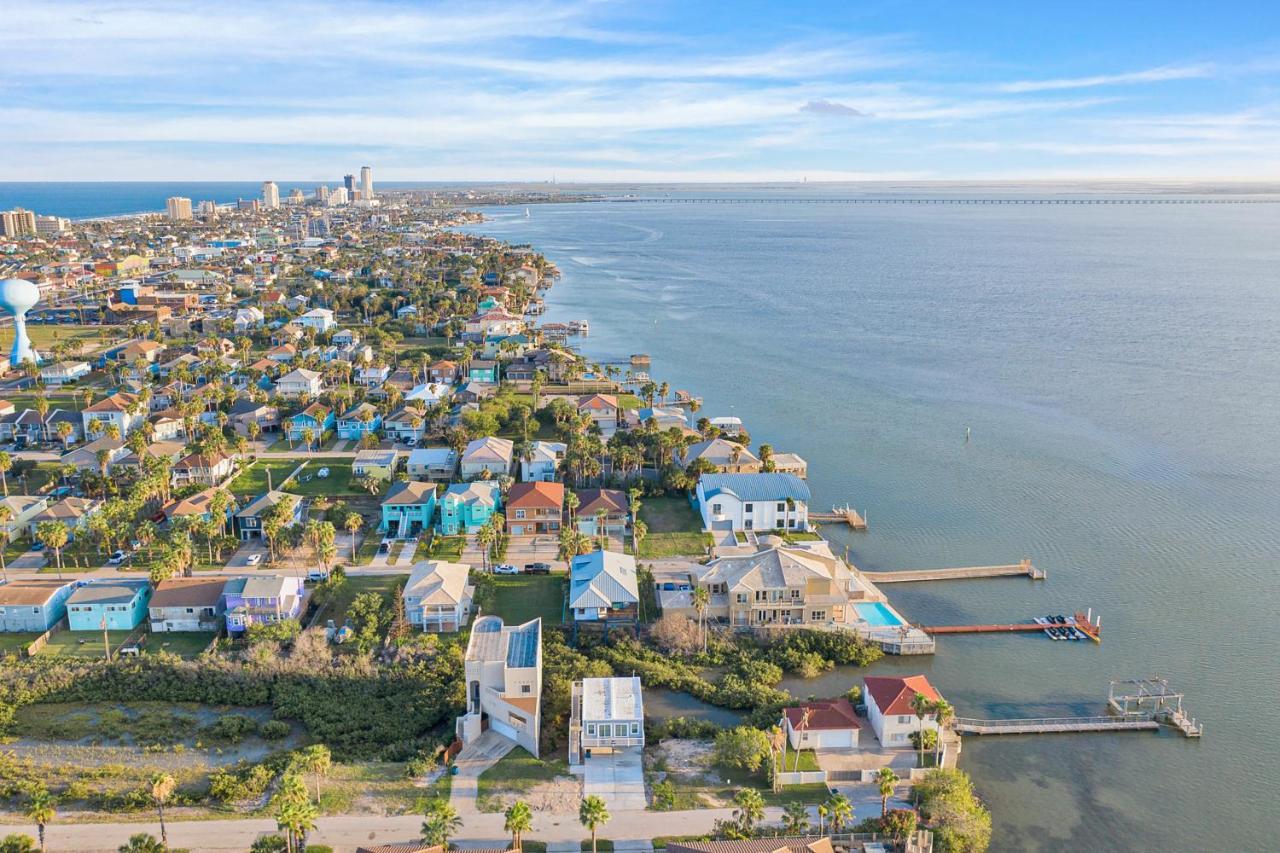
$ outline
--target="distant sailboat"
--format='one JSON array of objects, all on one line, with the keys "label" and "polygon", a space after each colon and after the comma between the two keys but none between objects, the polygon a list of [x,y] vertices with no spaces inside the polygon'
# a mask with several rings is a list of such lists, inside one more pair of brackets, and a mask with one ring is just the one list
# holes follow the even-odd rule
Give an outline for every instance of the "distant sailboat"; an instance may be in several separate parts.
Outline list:
[{"label": "distant sailboat", "polygon": [[531,214],[530,210],[527,206],[525,212],[525,218],[530,218]]}]

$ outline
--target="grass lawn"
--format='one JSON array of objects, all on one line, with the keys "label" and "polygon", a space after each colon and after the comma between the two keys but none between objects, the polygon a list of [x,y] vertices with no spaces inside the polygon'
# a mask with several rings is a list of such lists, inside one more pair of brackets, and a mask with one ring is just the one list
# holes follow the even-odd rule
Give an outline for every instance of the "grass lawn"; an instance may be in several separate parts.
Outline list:
[{"label": "grass lawn", "polygon": [[0,632],[0,657],[10,653],[21,654],[24,649],[41,634],[35,633],[18,633]]},{"label": "grass lawn", "polygon": [[650,534],[659,533],[700,533],[702,529],[702,519],[684,497],[646,497],[641,500],[640,518],[646,523]]},{"label": "grass lawn", "polygon": [[639,557],[643,559],[659,559],[683,556],[699,557],[705,555],[713,540],[710,534],[699,532],[697,533],[650,533],[640,542]]},{"label": "grass lawn", "polygon": [[466,536],[451,536],[433,535],[428,555],[429,559],[453,562],[459,562],[466,544]]},{"label": "grass lawn", "polygon": [[632,393],[624,393],[617,395],[619,407],[624,410],[632,410],[641,408],[644,402],[636,395]]},{"label": "grass lawn", "polygon": [[[36,654],[40,655],[78,657],[87,658],[102,658],[105,654],[102,632],[98,631],[75,631],[63,630],[51,636],[50,641]],[[113,651],[133,632],[127,631],[110,631],[107,635]]]},{"label": "grass lawn", "polygon": [[[405,763],[368,761],[348,764],[336,762],[320,783],[321,796],[320,805],[323,814],[337,814],[350,813],[357,804],[369,804],[386,814],[421,814],[428,800],[439,797],[448,800],[450,779],[447,774],[433,786],[421,789],[415,785],[415,780],[405,776]],[[308,787],[314,792],[316,779],[312,776],[305,776]]]},{"label": "grass lawn", "polygon": [[520,795],[526,793],[539,783],[569,775],[567,764],[562,761],[545,761],[534,757],[523,748],[516,747],[498,762],[479,776],[477,784],[477,808],[481,811],[499,812],[507,805],[500,799],[505,795]]},{"label": "grass lawn", "polygon": [[303,462],[297,459],[279,459],[277,460],[258,460],[245,469],[230,483],[229,490],[234,494],[240,496],[257,496],[267,491],[267,476],[270,471],[272,487],[279,490],[284,480]]},{"label": "grass lawn", "polygon": [[[365,491],[352,486],[352,467],[351,460],[343,457],[329,458],[319,457],[307,460],[307,464],[299,476],[290,482],[286,489],[291,493],[311,496],[330,495],[369,494]],[[328,476],[322,479],[314,475],[322,468],[329,468]],[[305,483],[300,480],[310,475],[311,479]]]},{"label": "grass lawn", "polygon": [[[18,493],[14,488],[21,484],[22,493],[29,494],[37,494],[50,483],[58,480],[60,473],[60,463],[54,462],[39,462],[31,468],[24,471],[22,475],[16,476],[10,471],[7,477],[11,490]],[[17,406],[18,412],[22,410],[22,406]]]},{"label": "grass lawn", "polygon": [[398,584],[404,583],[408,579],[408,574],[388,575],[347,577],[334,599],[326,608],[322,620],[333,619],[336,625],[343,625],[348,607],[358,594],[368,592],[376,592],[381,594],[389,607],[394,592]]},{"label": "grass lawn", "polygon": [[558,625],[562,623],[564,603],[564,575],[495,575],[493,579],[495,589],[493,612],[502,617],[506,624],[520,624],[540,616],[546,625]]},{"label": "grass lawn", "polygon": [[144,654],[153,655],[162,652],[173,654],[188,660],[196,658],[213,642],[214,636],[213,632],[164,632],[147,635],[146,644],[142,647]]},{"label": "grass lawn", "polygon": [[[34,347],[41,350],[49,348],[56,341],[67,341],[75,343],[99,344],[103,347],[123,339],[124,327],[102,325],[48,324],[28,324],[28,335]],[[6,351],[12,346],[13,340],[12,326],[8,326],[0,330],[0,346]]]},{"label": "grass lawn", "polygon": [[[382,537],[377,530],[366,526],[364,536],[357,548],[355,560],[355,566],[366,566],[370,564],[377,553]],[[350,557],[349,553],[345,549],[341,557]]]},{"label": "grass lawn", "polygon": [[[815,772],[821,769],[816,760],[816,755],[813,750],[800,750],[798,772]],[[796,772],[796,765],[797,753],[787,743],[786,748],[784,768],[786,772]]]}]

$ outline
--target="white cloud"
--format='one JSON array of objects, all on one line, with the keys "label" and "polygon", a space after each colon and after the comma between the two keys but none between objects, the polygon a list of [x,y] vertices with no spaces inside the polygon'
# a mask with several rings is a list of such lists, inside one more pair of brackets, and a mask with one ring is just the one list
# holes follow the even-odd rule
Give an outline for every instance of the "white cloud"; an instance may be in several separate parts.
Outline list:
[{"label": "white cloud", "polygon": [[1167,66],[1126,73],[1069,78],[1019,81],[1001,84],[996,87],[998,91],[1009,93],[1025,93],[1150,83],[1208,77],[1213,73],[1213,66],[1208,64]]}]

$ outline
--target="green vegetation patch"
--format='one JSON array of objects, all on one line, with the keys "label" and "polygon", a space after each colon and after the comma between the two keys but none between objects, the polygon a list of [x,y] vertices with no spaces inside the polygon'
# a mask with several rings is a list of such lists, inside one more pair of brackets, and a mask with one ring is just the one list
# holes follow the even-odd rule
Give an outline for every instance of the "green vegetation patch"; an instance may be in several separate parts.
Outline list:
[{"label": "green vegetation patch", "polygon": [[241,472],[230,484],[229,489],[236,496],[258,496],[267,490],[268,471],[270,474],[272,488],[280,489],[284,481],[303,461],[296,459],[284,459],[270,460],[260,459]]},{"label": "green vegetation patch", "polygon": [[507,624],[519,624],[540,616],[545,625],[559,625],[563,622],[564,599],[564,578],[558,575],[522,575],[493,575],[494,598],[493,612],[502,617]]},{"label": "green vegetation patch", "polygon": [[481,811],[495,812],[503,810],[508,805],[503,798],[516,797],[527,793],[539,783],[552,781],[560,777],[569,775],[567,764],[562,761],[548,761],[536,758],[521,747],[517,747],[480,775],[477,782],[477,808]]}]

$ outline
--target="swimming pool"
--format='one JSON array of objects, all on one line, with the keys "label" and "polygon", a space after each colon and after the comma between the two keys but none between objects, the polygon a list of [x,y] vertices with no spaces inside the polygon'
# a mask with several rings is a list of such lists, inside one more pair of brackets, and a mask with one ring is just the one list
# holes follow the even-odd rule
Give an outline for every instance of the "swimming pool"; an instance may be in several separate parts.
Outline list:
[{"label": "swimming pool", "polygon": [[854,603],[858,616],[870,626],[877,627],[902,625],[903,621],[883,603],[879,602]]}]

